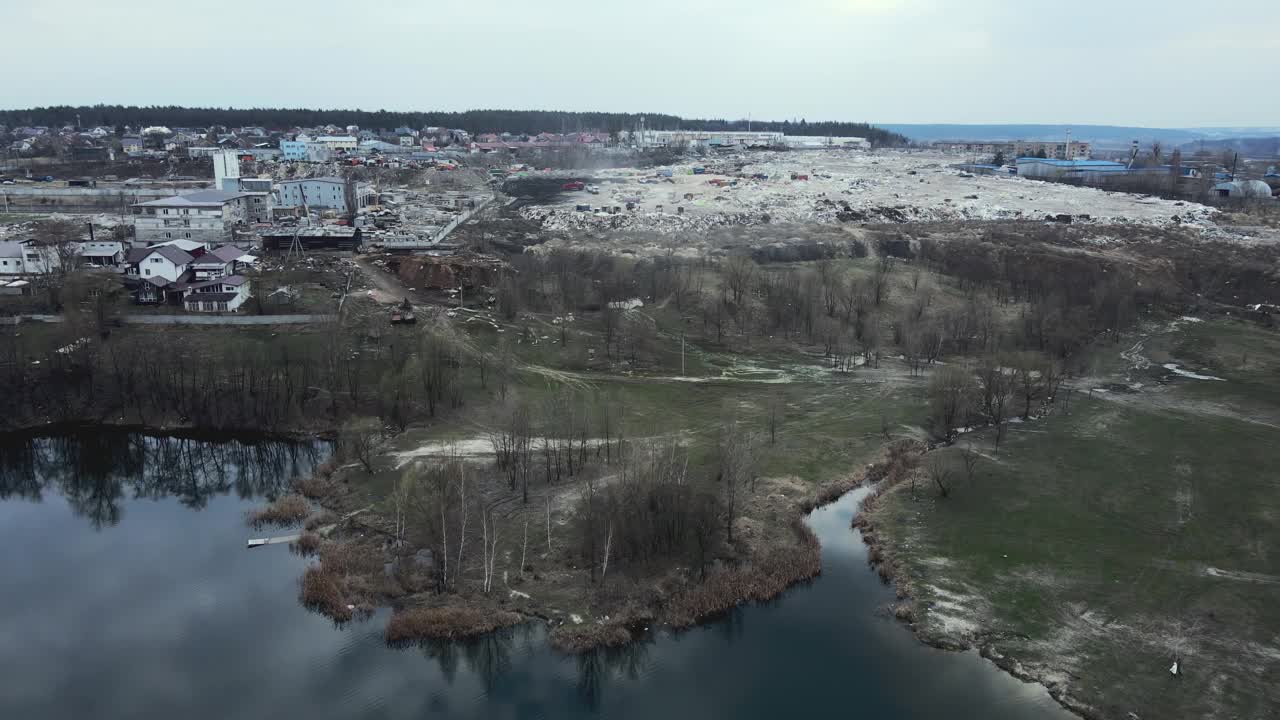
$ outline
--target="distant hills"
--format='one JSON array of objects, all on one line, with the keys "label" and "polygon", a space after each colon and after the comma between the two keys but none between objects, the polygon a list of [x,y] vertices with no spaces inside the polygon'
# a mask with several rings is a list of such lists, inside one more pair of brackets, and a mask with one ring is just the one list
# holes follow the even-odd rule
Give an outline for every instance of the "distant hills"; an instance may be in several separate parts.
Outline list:
[{"label": "distant hills", "polygon": [[1219,141],[1280,135],[1280,128],[1254,127],[1220,128],[1156,128],[1106,125],[996,124],[905,124],[879,123],[878,127],[904,135],[916,142],[930,142],[940,140],[1065,140],[1067,130],[1071,131],[1073,139],[1093,142],[1096,147],[1109,148],[1126,148],[1134,139],[1145,145],[1157,140],[1168,146],[1183,146],[1201,141]]},{"label": "distant hills", "polygon": [[1264,159],[1280,158],[1280,133],[1272,136],[1235,138],[1214,140],[1199,140],[1181,145],[1183,152],[1194,152],[1202,150],[1214,153],[1229,151],[1237,153],[1244,158],[1255,158]]}]

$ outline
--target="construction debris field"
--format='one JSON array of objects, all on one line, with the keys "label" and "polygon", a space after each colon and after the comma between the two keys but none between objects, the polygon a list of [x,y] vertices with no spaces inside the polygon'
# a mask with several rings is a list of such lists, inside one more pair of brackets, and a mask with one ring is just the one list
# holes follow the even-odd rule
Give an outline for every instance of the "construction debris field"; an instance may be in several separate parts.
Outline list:
[{"label": "construction debris field", "polygon": [[1212,229],[1215,210],[1200,204],[1003,176],[975,176],[950,167],[958,158],[937,153],[896,151],[875,153],[817,152],[768,152],[722,156],[655,169],[613,169],[597,172],[582,190],[565,190],[547,199],[546,180],[530,194],[520,214],[550,230],[633,230],[669,233],[698,230],[723,225],[750,225],[774,223],[919,222],[958,220],[1041,220],[1048,218],[1099,223],[1188,224]]}]

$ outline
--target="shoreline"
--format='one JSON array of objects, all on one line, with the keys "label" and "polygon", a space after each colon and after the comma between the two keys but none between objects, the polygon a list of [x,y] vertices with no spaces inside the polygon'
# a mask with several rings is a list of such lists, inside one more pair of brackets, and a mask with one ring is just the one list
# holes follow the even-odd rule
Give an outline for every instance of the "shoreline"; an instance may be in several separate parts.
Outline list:
[{"label": "shoreline", "polygon": [[894,589],[899,601],[892,606],[892,614],[899,621],[908,627],[917,640],[926,645],[946,651],[962,652],[976,649],[980,656],[990,661],[1002,671],[1024,682],[1040,684],[1061,707],[1086,720],[1103,720],[1097,709],[1063,691],[1063,686],[1047,677],[1052,668],[1043,668],[1038,671],[1029,669],[1016,659],[1001,653],[995,647],[995,633],[987,627],[980,628],[972,641],[958,639],[934,630],[921,621],[916,611],[917,598],[913,583],[899,560],[898,553],[878,531],[874,517],[878,501],[891,492],[900,492],[904,478],[897,478],[892,482],[881,486],[866,498],[851,522],[851,527],[860,532],[862,541],[868,548],[867,560],[870,567],[877,572],[883,582]]},{"label": "shoreline", "polygon": [[[850,522],[868,549],[867,562],[884,583],[893,587],[899,600],[891,608],[893,616],[907,626],[919,642],[945,651],[974,651],[1020,681],[1039,683],[1060,706],[1087,720],[1102,720],[1096,709],[1063,692],[1062,686],[1047,678],[1048,668],[1037,671],[996,650],[990,629],[982,628],[972,641],[962,640],[934,631],[918,619],[913,583],[901,566],[896,552],[879,532],[873,516],[880,498],[903,487],[903,480],[926,451],[917,441],[901,440],[885,444],[876,460],[860,471],[800,497],[789,510],[789,523],[798,543],[770,549],[746,559],[749,568],[722,568],[702,583],[657,598],[660,608],[623,607],[606,622],[572,624],[545,611],[505,609],[489,602],[477,609],[470,595],[436,596],[444,602],[425,604],[400,603],[392,596],[367,597],[354,602],[356,612],[349,611],[345,602],[326,607],[299,596],[300,604],[341,624],[369,613],[378,606],[393,609],[384,634],[388,646],[405,646],[428,640],[466,640],[524,623],[539,622],[549,625],[548,644],[568,656],[628,645],[660,627],[682,632],[712,621],[744,603],[769,601],[822,574],[820,543],[804,521],[816,509],[829,505],[859,487],[874,486]],[[18,439],[104,429],[219,443],[236,441],[249,444],[277,441],[333,440],[333,430],[208,429],[188,426],[81,420],[50,422],[5,429],[0,435]],[[327,488],[323,494],[308,498],[320,508],[316,513],[349,512],[343,480],[336,480],[335,456],[321,462],[307,481],[320,480]],[[290,546],[304,556],[322,558],[325,552]],[[364,530],[379,531],[376,527],[360,522]],[[326,543],[347,549],[352,543]]]},{"label": "shoreline", "polygon": [[[508,601],[519,593],[506,587],[508,598],[469,592],[445,595],[425,592],[389,594],[360,591],[369,584],[366,578],[355,577],[358,590],[326,603],[309,602],[302,596],[303,604],[340,622],[350,618],[348,607],[390,606],[393,611],[386,629],[386,642],[396,645],[426,640],[456,640],[475,637],[521,622],[540,622],[551,626],[547,640],[554,649],[572,656],[625,645],[660,627],[681,631],[709,622],[744,603],[769,601],[822,574],[821,544],[804,520],[813,510],[835,502],[854,489],[876,483],[917,452],[920,445],[912,440],[887,443],[873,461],[857,472],[800,495],[791,496],[775,521],[786,524],[788,542],[750,549],[730,566],[710,572],[704,580],[691,585],[674,567],[631,580],[640,584],[648,595],[642,602],[629,598],[597,608],[599,620],[590,622],[552,607],[538,606],[516,608]],[[326,556],[331,559],[334,584],[340,587],[353,578],[342,573],[352,564],[334,557],[360,551],[359,544],[377,556],[366,560],[380,572],[387,554],[365,539],[327,542],[313,553],[321,561],[310,568],[324,568]],[[314,476],[327,490],[311,498],[327,512],[346,513],[353,509],[347,501],[352,490],[341,479],[336,468],[320,466]],[[774,499],[769,483],[778,482],[778,492],[790,488],[777,479],[763,479],[762,497]],[[598,589],[587,585],[581,596],[589,599]],[[382,532],[362,521],[362,529]]]},{"label": "shoreline", "polygon": [[167,437],[198,440],[218,443],[235,441],[247,444],[276,441],[336,440],[337,430],[327,426],[312,429],[290,428],[275,430],[246,427],[212,428],[181,424],[155,424],[129,421],[91,420],[81,419],[17,425],[0,429],[0,436],[19,438],[41,437],[58,434],[70,434],[104,429],[115,432],[131,432],[156,437]]}]

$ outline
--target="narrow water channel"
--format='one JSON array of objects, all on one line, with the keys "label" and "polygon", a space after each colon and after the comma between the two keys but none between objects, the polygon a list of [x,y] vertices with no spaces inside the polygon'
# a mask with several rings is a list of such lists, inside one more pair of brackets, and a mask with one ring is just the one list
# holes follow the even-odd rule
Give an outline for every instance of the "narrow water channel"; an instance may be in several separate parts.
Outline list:
[{"label": "narrow water channel", "polygon": [[471,642],[392,650],[381,641],[385,614],[341,628],[297,605],[297,582],[305,562],[281,545],[246,551],[244,512],[322,459],[327,448],[317,444],[215,442],[97,432],[56,438],[8,438],[0,446],[0,718],[92,719],[363,718],[748,718],[813,717],[1038,719],[1068,717],[1039,686],[1023,684],[971,653],[948,653],[919,645],[907,630],[878,611],[893,595],[865,565],[865,549],[849,521],[866,491],[857,491],[812,515],[810,522],[823,544],[824,574],[767,605],[745,607],[708,626],[675,635],[663,632],[621,651],[570,659],[548,649],[543,630],[534,624]]}]

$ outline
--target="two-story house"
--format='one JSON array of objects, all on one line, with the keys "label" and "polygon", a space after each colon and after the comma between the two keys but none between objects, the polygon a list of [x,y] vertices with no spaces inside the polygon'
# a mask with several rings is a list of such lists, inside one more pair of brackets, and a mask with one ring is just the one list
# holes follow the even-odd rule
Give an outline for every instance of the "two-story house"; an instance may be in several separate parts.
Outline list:
[{"label": "two-story house", "polygon": [[195,258],[185,250],[171,246],[131,249],[126,257],[127,275],[126,284],[130,286],[135,302],[146,304],[163,302],[180,297],[186,283],[192,279],[193,274],[190,267]]},{"label": "two-story house", "polygon": [[54,247],[39,244],[33,240],[9,240],[0,242],[0,275],[38,275],[47,274],[59,269],[62,263],[62,259]]},{"label": "two-story house", "polygon": [[193,312],[236,312],[250,296],[250,281],[245,277],[238,274],[190,283],[184,291],[183,302],[185,310]]},{"label": "two-story house", "polygon": [[253,263],[257,260],[246,251],[234,245],[223,245],[205,253],[194,259],[190,265],[195,281],[204,281],[237,274],[240,269]]}]

